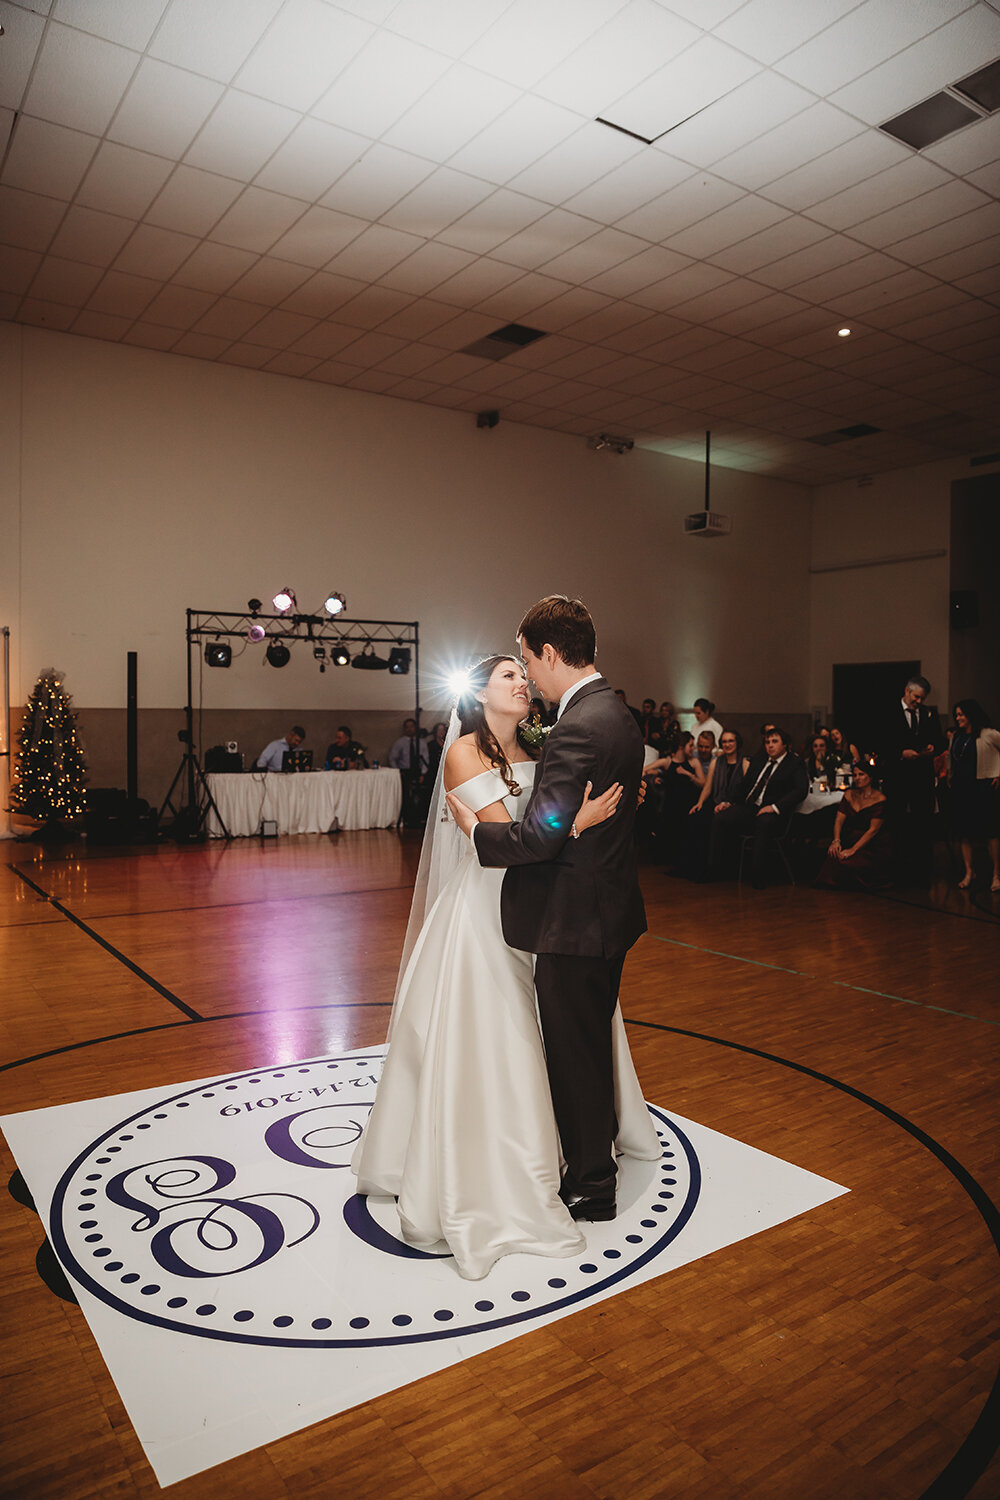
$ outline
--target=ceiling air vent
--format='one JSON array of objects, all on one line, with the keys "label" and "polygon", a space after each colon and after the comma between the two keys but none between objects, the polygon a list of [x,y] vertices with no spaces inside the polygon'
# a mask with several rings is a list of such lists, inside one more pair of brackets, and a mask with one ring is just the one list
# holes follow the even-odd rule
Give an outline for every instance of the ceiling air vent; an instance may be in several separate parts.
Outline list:
[{"label": "ceiling air vent", "polygon": [[472,343],[460,351],[465,354],[493,361],[499,361],[538,340],[547,336],[545,332],[515,323],[511,323]]},{"label": "ceiling air vent", "polygon": [[992,113],[1000,109],[1000,58],[972,74],[960,80],[952,86],[956,92],[960,93],[987,112]]},{"label": "ceiling air vent", "polygon": [[970,107],[948,93],[943,91],[881,124],[878,129],[917,150],[923,150],[981,117],[978,111]]},{"label": "ceiling air vent", "polygon": [[861,423],[806,438],[806,441],[823,446],[829,446],[879,433],[883,430],[869,424]]}]

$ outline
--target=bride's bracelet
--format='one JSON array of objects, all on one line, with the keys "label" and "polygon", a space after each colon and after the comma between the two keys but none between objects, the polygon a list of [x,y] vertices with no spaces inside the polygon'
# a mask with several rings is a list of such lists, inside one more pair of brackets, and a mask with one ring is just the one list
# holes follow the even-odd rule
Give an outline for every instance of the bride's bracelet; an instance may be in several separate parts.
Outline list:
[{"label": "bride's bracelet", "polygon": [[579,839],[580,833],[574,820],[571,826],[570,835],[573,839]]}]

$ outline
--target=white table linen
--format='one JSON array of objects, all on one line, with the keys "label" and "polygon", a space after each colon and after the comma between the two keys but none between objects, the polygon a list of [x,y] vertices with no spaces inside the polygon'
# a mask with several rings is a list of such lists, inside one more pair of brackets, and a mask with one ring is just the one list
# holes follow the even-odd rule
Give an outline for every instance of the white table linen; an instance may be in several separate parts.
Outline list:
[{"label": "white table linen", "polygon": [[[262,821],[275,821],[279,834],[328,833],[335,827],[350,830],[395,826],[401,810],[402,790],[399,772],[391,767],[356,771],[281,773],[209,774],[206,778],[223,823],[231,836],[258,835]],[[205,826],[211,836],[222,837],[218,819],[210,807]]]},{"label": "white table linen", "polygon": [[809,815],[819,810],[839,804],[843,798],[843,791],[832,790],[825,792],[810,790],[805,798],[795,809],[796,814]]}]

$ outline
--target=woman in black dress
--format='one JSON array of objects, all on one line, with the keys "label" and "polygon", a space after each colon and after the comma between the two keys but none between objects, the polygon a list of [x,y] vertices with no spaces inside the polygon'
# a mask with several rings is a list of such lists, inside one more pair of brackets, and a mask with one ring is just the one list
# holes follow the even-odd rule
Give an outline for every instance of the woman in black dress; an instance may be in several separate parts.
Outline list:
[{"label": "woman in black dress", "polygon": [[969,889],[974,879],[973,852],[975,842],[986,840],[992,860],[993,872],[991,891],[1000,894],[1000,733],[989,725],[988,717],[976,699],[966,699],[956,703],[953,713],[956,729],[950,742],[949,773],[952,830],[961,847],[965,872],[959,883],[960,889]]},{"label": "woman in black dress", "polygon": [[877,786],[877,774],[873,761],[857,761],[853,767],[853,786],[846,789],[835,821],[834,836],[815,884],[829,888],[875,890],[885,888],[890,882],[891,849],[885,825],[886,799]]}]

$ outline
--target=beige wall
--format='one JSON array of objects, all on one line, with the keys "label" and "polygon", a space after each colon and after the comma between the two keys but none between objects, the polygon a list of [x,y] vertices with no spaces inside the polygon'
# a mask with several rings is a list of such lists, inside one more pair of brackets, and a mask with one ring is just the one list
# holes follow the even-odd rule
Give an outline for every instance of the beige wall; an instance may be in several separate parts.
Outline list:
[{"label": "beige wall", "polygon": [[[0,368],[10,395],[2,407],[4,447],[19,463],[4,466],[0,618],[14,629],[14,705],[22,703],[41,667],[59,665],[81,710],[122,708],[127,651],[138,652],[141,708],[178,710],[185,701],[184,608],[235,610],[290,583],[304,608],[316,608],[331,587],[344,591],[352,617],[420,620],[423,700],[432,717],[444,696],[434,683],[457,658],[508,644],[522,608],[546,592],[582,595],[598,619],[601,668],[636,701],[647,694],[687,705],[700,693],[716,699],[720,714],[797,713],[808,705],[809,498],[806,490],[726,469],[713,472],[713,507],[734,518],[731,538],[686,539],[682,517],[703,504],[701,465],[639,450],[623,456],[589,451],[583,439],[510,424],[477,431],[473,416],[338,388],[35,329],[0,324]],[[412,680],[350,671],[320,675],[306,649],[276,672],[249,648],[227,672],[205,668],[197,685],[206,711],[261,710],[279,733],[291,713],[311,713],[322,723],[379,711],[401,716],[412,706]],[[112,780],[104,751],[94,781]]]}]

